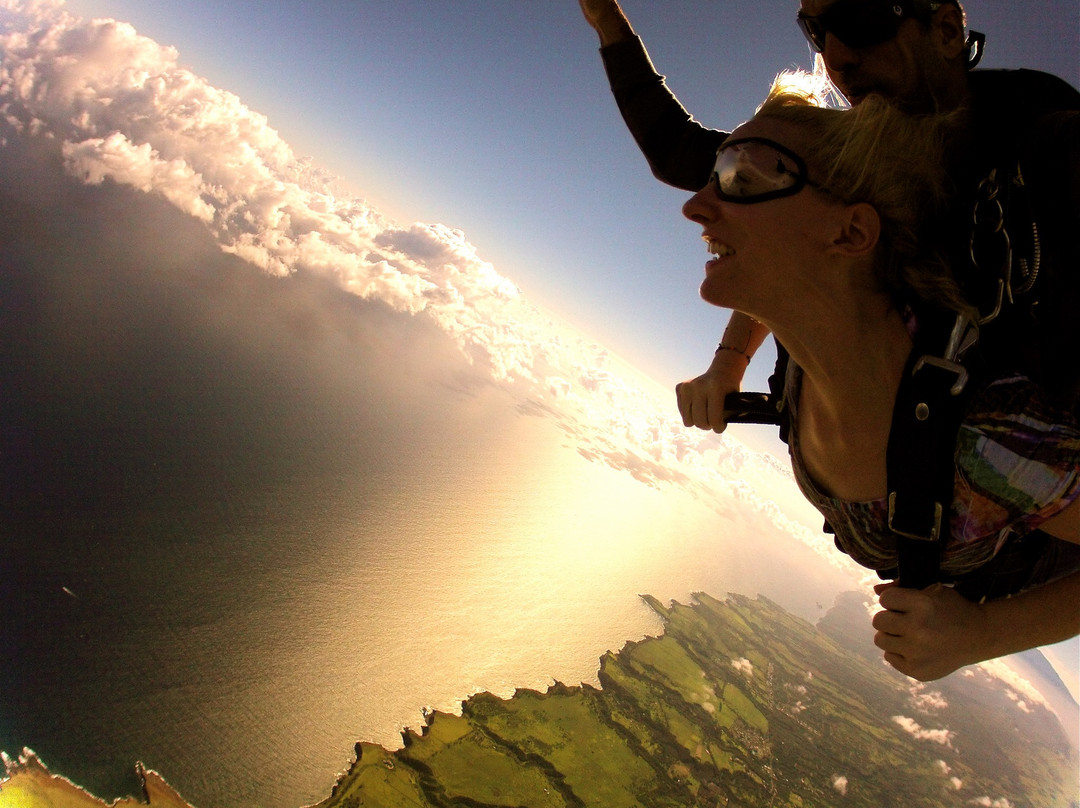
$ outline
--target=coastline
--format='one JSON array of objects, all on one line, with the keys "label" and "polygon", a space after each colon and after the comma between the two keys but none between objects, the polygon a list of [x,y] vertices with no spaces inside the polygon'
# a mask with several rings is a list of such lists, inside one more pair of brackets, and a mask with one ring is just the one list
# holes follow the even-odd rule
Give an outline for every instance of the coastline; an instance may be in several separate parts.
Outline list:
[{"label": "coastline", "polygon": [[[943,793],[956,793],[957,804],[1060,804],[1075,792],[1076,754],[1050,707],[1024,703],[1006,682],[976,668],[927,688],[882,665],[875,648],[850,628],[865,620],[864,599],[857,593],[844,593],[820,623],[813,625],[760,595],[755,599],[732,593],[722,600],[698,592],[690,605],[641,597],[663,619],[664,631],[605,654],[600,661],[599,686],[553,683],[545,692],[519,688],[508,699],[482,691],[462,702],[460,714],[427,710],[422,728],[402,730],[403,748],[392,751],[376,743],[355,743],[355,760],[324,799],[307,808],[412,808],[460,805],[528,805],[534,808],[637,806],[660,803],[637,799],[649,794],[667,804],[739,804],[748,808],[834,804],[837,793],[859,808],[889,804],[939,804]],[[137,764],[143,799],[128,797],[107,803],[62,776],[52,774],[31,749],[15,760],[0,753],[7,774],[0,778],[0,808],[194,808],[157,773]]]},{"label": "coastline", "polygon": [[146,768],[140,763],[135,764],[142,790],[142,799],[127,796],[108,803],[61,775],[53,774],[32,749],[24,748],[16,759],[4,752],[0,752],[4,768],[0,781],[0,808],[101,808],[135,808],[145,806],[152,808],[195,808],[178,794],[158,772]]}]

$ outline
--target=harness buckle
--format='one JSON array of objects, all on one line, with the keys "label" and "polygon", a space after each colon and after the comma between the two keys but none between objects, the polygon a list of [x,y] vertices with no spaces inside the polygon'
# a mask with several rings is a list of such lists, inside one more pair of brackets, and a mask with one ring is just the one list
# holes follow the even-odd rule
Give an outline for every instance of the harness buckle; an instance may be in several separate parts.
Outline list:
[{"label": "harness buckle", "polygon": [[950,387],[949,392],[953,397],[962,393],[969,379],[968,371],[958,362],[927,354],[917,360],[912,371],[913,376],[926,366],[932,366],[955,375],[956,379]]},{"label": "harness buckle", "polygon": [[950,395],[957,396],[962,393],[969,379],[968,372],[961,363],[962,357],[979,339],[978,325],[963,315],[958,314],[951,330],[943,355],[939,357],[927,354],[919,358],[914,365],[910,375],[914,376],[928,365],[955,375],[956,379],[949,389]]},{"label": "harness buckle", "polygon": [[896,505],[897,491],[889,492],[888,503],[888,515],[887,522],[889,530],[897,535],[913,540],[925,542],[937,542],[940,536],[943,511],[943,505],[939,502],[934,501],[934,516],[929,535],[902,530],[895,526],[894,519],[896,512]]}]

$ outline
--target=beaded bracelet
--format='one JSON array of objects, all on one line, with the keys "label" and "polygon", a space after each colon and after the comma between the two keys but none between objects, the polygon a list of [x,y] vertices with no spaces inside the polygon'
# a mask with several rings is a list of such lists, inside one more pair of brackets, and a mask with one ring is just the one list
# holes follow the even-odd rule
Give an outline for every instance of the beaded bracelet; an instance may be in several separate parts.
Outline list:
[{"label": "beaded bracelet", "polygon": [[746,361],[748,366],[752,358],[743,350],[741,350],[732,346],[726,345],[721,342],[716,349],[716,354],[724,350],[731,351],[743,357]]}]

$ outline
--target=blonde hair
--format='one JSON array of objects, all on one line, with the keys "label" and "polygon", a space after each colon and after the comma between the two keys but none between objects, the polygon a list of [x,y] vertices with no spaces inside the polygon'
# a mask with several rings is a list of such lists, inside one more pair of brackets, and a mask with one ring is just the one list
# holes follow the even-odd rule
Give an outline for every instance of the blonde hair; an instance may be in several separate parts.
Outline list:
[{"label": "blonde hair", "polygon": [[961,293],[946,256],[947,245],[939,228],[950,202],[950,187],[947,179],[945,145],[950,131],[957,125],[953,115],[913,115],[901,111],[880,97],[870,96],[852,109],[823,108],[827,100],[819,79],[807,73],[780,73],[770,93],[754,115],[795,125],[803,135],[802,155],[815,178],[832,196],[846,203],[866,202],[878,212],[882,228],[876,272],[881,286],[898,304],[925,305],[968,313],[971,307]]}]

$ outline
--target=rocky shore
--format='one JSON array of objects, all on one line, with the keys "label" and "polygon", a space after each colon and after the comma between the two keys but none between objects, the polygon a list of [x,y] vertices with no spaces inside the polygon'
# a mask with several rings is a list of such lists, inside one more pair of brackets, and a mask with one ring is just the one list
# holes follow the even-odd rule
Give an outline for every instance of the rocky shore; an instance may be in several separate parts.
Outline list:
[{"label": "rocky shore", "polygon": [[145,768],[140,762],[136,767],[142,790],[141,799],[126,797],[110,803],[96,797],[64,777],[50,772],[46,766],[32,750],[26,749],[16,758],[0,752],[5,774],[0,779],[0,808],[135,808],[140,805],[155,808],[193,808],[157,772]]}]

